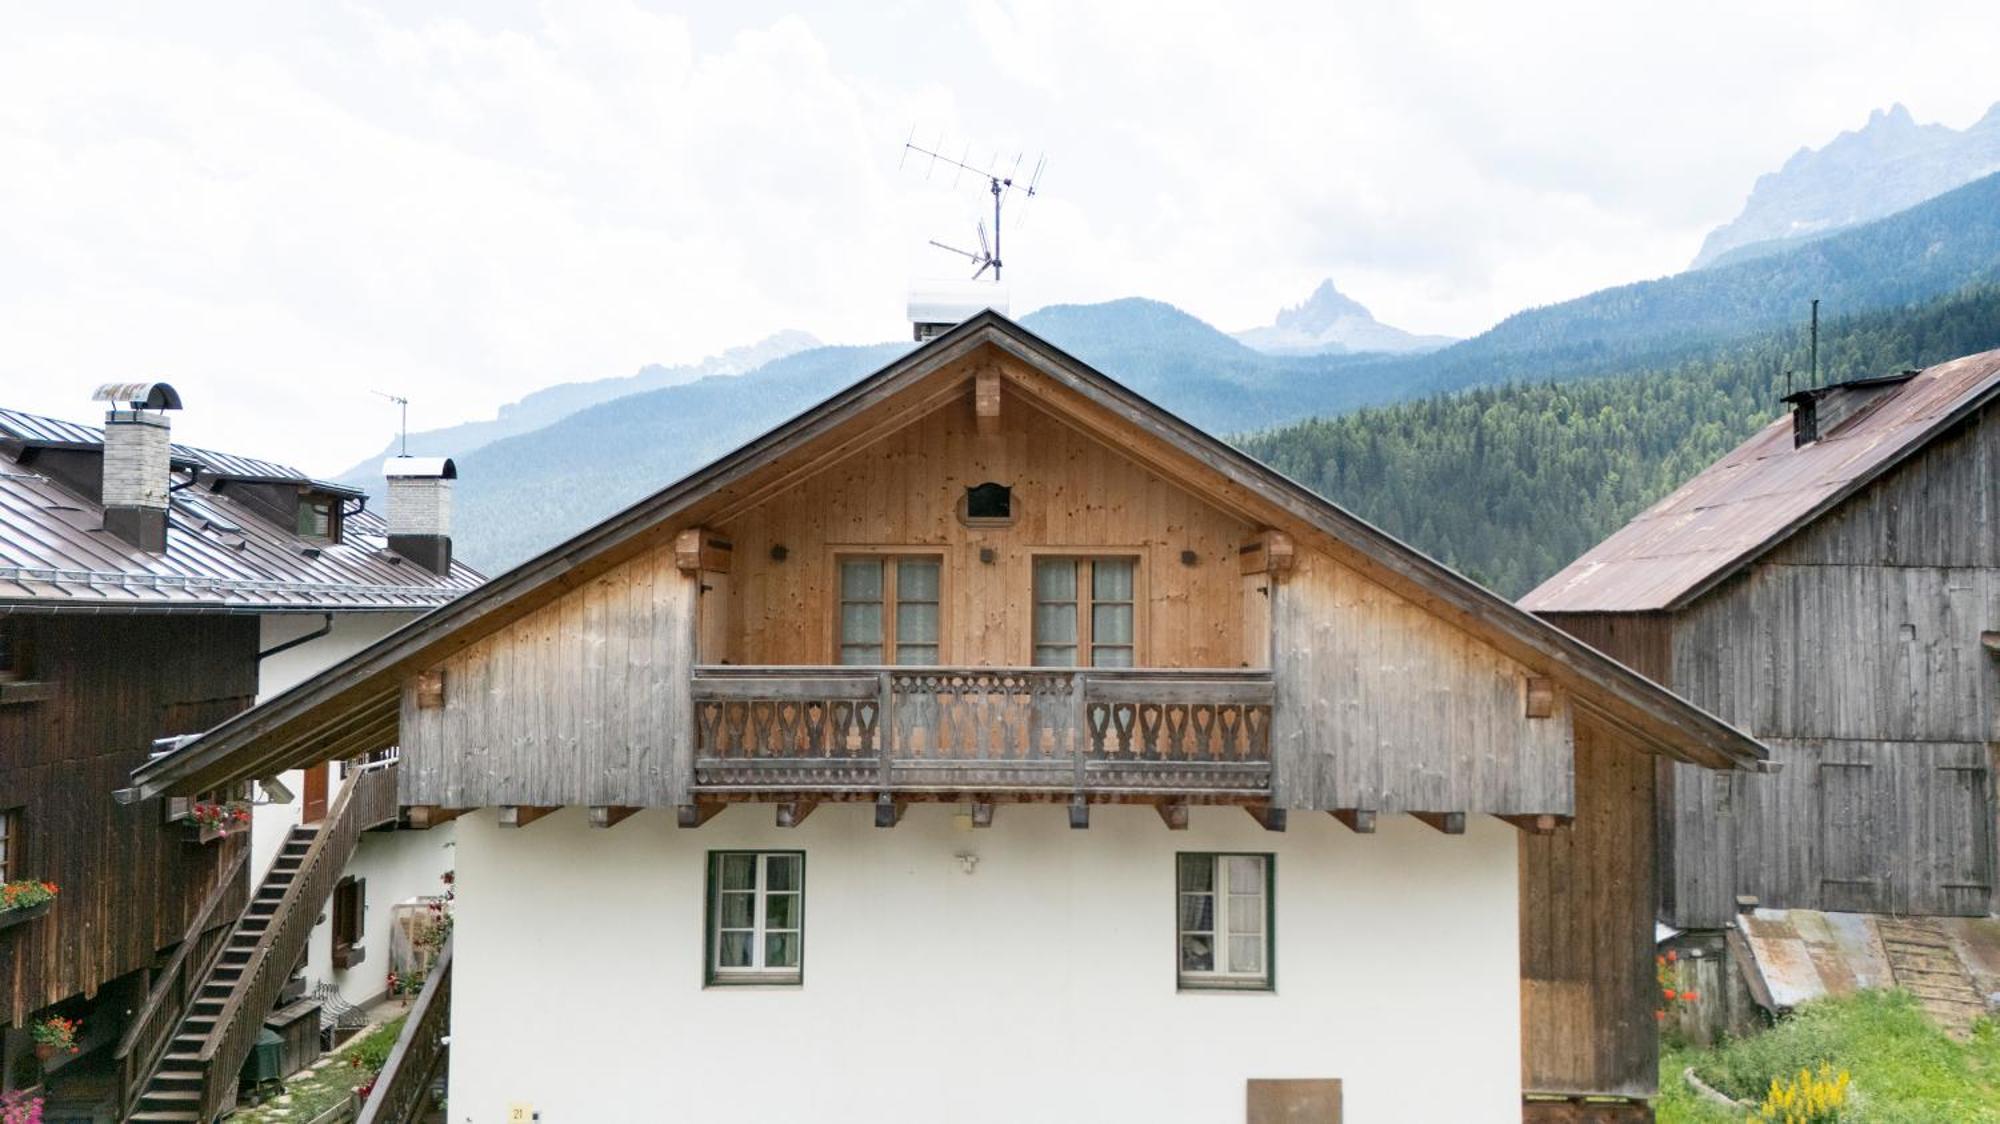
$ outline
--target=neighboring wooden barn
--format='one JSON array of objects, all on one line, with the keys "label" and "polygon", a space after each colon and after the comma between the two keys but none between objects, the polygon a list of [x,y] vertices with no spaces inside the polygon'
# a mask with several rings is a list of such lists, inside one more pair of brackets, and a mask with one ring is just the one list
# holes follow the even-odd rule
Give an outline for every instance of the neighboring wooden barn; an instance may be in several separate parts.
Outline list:
[{"label": "neighboring wooden barn", "polygon": [[1984,915],[1992,908],[1996,883],[1992,762],[2000,691],[2000,350],[1912,372],[1809,390],[1792,396],[1792,410],[1526,596],[1519,603],[1755,736],[1773,750],[1777,775],[1720,774],[1661,763],[1662,918],[1679,928],[1716,929],[1728,924],[1745,896],[1771,907],[1924,915]]}]

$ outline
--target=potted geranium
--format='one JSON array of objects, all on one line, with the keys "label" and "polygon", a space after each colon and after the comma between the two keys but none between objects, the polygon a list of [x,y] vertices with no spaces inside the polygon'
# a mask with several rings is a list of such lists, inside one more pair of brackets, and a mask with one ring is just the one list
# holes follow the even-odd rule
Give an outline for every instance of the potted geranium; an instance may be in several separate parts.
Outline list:
[{"label": "potted geranium", "polygon": [[190,812],[190,820],[195,830],[195,841],[204,844],[216,841],[250,824],[251,814],[249,805],[241,800],[221,803],[196,802]]},{"label": "potted geranium", "polygon": [[43,1098],[28,1090],[17,1090],[0,1094],[0,1124],[43,1124]]},{"label": "potted geranium", "polygon": [[45,1060],[60,1053],[78,1054],[77,1036],[82,1027],[81,1021],[60,1016],[50,1016],[32,1023],[31,1031],[37,1058]]},{"label": "potted geranium", "polygon": [[56,883],[31,879],[25,879],[0,884],[0,929],[48,913],[59,891]]}]

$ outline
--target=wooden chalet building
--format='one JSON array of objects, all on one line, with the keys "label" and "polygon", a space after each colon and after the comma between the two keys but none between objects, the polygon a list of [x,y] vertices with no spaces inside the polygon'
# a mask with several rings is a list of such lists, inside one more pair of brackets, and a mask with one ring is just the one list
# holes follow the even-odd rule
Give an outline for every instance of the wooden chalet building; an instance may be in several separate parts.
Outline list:
[{"label": "wooden chalet building", "polygon": [[1521,604],[1760,739],[1782,769],[1770,776],[1725,775],[1663,763],[1661,770],[1662,919],[1685,930],[1721,930],[1751,898],[1764,907],[1925,916],[1985,916],[1995,907],[1993,754],[2000,726],[2000,350],[1915,371],[1801,391],[1781,417],[1523,598]]},{"label": "wooden chalet building", "polygon": [[1756,767],[1762,749],[1732,728],[1152,405],[994,312],[976,315],[811,411],[135,773],[146,798],[191,795],[376,746],[401,746],[401,800],[416,818],[456,817],[458,889],[450,1026],[453,1119],[713,1120],[809,1109],[820,1120],[1239,1119],[1286,1104],[1301,1119],[1518,1121],[1524,1091],[1648,1097],[1655,1082],[1652,930],[1654,761],[1723,770]]},{"label": "wooden chalet building", "polygon": [[[166,412],[181,402],[166,384],[138,384],[99,392],[112,403],[102,428],[0,408],[0,881],[53,882],[57,898],[35,910],[0,911],[0,1090],[40,1090],[49,1122],[123,1119],[151,1059],[168,1048],[168,1034],[200,1004],[187,967],[217,950],[251,893],[251,832],[203,838],[185,801],[112,799],[163,740],[193,735],[253,705],[257,696],[352,651],[477,584],[463,566],[437,573],[389,548],[400,540],[354,489],[318,481],[283,465],[171,443]],[[29,1028],[51,1014],[82,1021],[78,1053],[36,1058]],[[252,787],[234,783],[211,795],[248,798]]]}]

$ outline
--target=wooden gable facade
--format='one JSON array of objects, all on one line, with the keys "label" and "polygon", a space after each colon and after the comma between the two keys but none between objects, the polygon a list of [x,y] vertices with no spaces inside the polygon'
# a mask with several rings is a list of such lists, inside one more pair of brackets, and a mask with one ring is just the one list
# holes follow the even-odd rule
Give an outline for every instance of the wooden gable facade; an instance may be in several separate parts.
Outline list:
[{"label": "wooden gable facade", "polygon": [[[873,801],[878,826],[893,827],[910,800],[967,803],[976,824],[1010,801],[1066,802],[1079,829],[1097,803],[1154,803],[1168,828],[1185,825],[1187,804],[1241,804],[1273,831],[1297,814],[1331,813],[1357,832],[1401,813],[1457,834],[1468,816],[1495,815],[1524,828],[1521,870],[1527,1089],[1646,1096],[1653,1087],[1650,948],[1652,764],[1657,755],[1712,768],[1753,767],[1762,752],[1744,736],[1186,425],[998,316],[985,313],[780,429],[135,775],[140,793],[177,792],[371,746],[401,743],[402,799],[418,819],[499,806],[502,824],[526,825],[553,807],[585,804],[605,827],[644,807],[672,808],[692,828],[729,803],[768,802],[783,826],[825,801]],[[856,662],[840,631],[845,602],[844,561],[923,559],[923,590],[903,613],[939,623],[908,638],[924,662]],[[1077,561],[1117,572],[1103,591],[1083,577],[1051,594],[1038,577]],[[971,503],[990,484],[1008,489],[1004,515]],[[1049,615],[1072,624],[1055,635],[1036,622]]]},{"label": "wooden gable facade", "polygon": [[[1551,620],[1758,738],[1782,767],[1771,775],[1732,777],[1662,766],[1662,918],[1679,928],[1718,929],[1732,921],[1744,896],[1770,907],[1901,914],[1983,916],[1995,907],[1996,859],[1992,758],[2000,729],[2000,535],[2000,352],[1941,365],[1905,381],[1871,380],[1861,391],[1875,397],[1827,439],[1869,446],[1880,467],[1725,570],[1717,567],[1692,595],[1657,609],[1599,612],[1563,593],[1561,575],[1526,600]],[[1894,443],[1865,429],[1908,395],[1940,398],[1937,424]],[[1760,472],[1779,475],[1792,449],[1791,419],[1780,419],[1756,441],[1775,435],[1778,452],[1759,456]],[[1736,469],[1723,487],[1753,495],[1770,489]]]}]

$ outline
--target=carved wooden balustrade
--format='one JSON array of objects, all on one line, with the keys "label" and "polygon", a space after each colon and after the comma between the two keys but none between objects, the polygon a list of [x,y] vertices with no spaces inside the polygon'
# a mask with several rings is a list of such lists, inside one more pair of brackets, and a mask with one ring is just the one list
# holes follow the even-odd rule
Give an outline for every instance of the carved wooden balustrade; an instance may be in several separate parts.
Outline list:
[{"label": "carved wooden balustrade", "polygon": [[1269,793],[1269,734],[1274,691],[1271,674],[1263,670],[879,667],[700,667],[693,681],[697,791],[718,794],[777,792],[812,794],[1010,792],[1255,797]]}]

